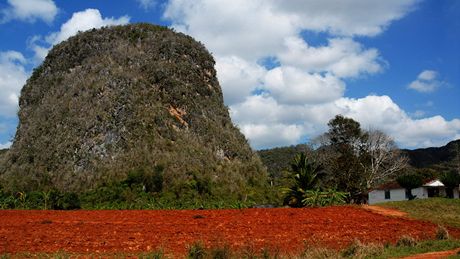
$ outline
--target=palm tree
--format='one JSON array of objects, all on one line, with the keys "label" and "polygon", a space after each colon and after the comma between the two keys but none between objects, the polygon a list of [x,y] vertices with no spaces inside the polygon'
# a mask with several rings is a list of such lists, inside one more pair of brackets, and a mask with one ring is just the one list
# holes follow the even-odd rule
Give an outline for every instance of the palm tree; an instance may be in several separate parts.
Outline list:
[{"label": "palm tree", "polygon": [[313,161],[311,161],[306,157],[305,153],[300,153],[295,157],[294,161],[291,165],[291,171],[293,174],[294,182],[292,186],[283,190],[285,195],[284,200],[284,204],[293,207],[304,207],[303,201],[306,197],[307,192],[311,190],[318,189],[319,185],[319,181],[323,174],[323,167]]}]

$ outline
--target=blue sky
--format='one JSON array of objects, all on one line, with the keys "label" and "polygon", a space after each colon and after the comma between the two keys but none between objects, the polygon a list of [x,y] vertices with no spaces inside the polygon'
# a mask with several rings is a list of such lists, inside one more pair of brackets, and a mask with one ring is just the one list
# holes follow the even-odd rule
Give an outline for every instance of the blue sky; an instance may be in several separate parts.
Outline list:
[{"label": "blue sky", "polygon": [[273,0],[234,1],[214,0],[171,0],[165,1],[143,0],[106,1],[100,0],[61,1],[45,0],[0,0],[0,112],[0,147],[8,147],[13,139],[17,123],[17,100],[21,89],[34,67],[40,64],[51,47],[81,30],[97,27],[138,22],[147,22],[169,26],[194,37],[205,44],[215,57],[218,76],[233,120],[247,137],[253,148],[257,149],[301,143],[313,138],[327,130],[327,122],[338,113],[360,121],[364,128],[380,129],[393,137],[400,147],[409,148],[444,145],[449,141],[460,138],[460,14],[460,1],[452,0],[384,0],[293,0],[289,1]]}]

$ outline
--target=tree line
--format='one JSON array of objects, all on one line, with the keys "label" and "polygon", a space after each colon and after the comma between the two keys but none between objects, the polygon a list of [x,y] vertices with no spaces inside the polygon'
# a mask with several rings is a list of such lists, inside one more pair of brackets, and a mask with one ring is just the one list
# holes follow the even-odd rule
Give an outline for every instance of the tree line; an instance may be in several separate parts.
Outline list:
[{"label": "tree line", "polygon": [[312,199],[318,201],[313,205],[321,205],[322,199],[331,204],[343,202],[350,203],[366,203],[368,190],[389,180],[404,172],[408,165],[408,159],[401,152],[391,137],[379,130],[363,130],[358,122],[353,119],[338,115],[328,122],[328,131],[317,138],[311,143],[311,150],[307,153],[298,155],[291,166],[290,171],[291,182],[289,187],[284,189],[284,204],[296,207],[311,204]]}]

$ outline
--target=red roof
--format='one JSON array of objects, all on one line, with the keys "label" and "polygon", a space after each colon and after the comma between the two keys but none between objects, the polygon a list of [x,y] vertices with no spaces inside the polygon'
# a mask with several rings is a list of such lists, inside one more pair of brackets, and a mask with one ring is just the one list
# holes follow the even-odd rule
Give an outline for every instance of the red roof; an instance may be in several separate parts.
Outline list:
[{"label": "red roof", "polygon": [[[370,191],[375,190],[381,190],[398,189],[403,189],[403,187],[398,184],[397,181],[394,180],[380,185],[370,190]],[[427,180],[425,180],[423,181],[423,185],[424,185],[433,181],[437,180],[439,180],[435,178],[431,178]]]}]

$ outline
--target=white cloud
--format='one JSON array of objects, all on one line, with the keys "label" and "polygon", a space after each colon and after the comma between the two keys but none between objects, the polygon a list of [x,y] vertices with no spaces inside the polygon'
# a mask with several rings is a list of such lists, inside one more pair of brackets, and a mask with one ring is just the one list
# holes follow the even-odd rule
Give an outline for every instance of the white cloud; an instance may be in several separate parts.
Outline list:
[{"label": "white cloud", "polygon": [[178,30],[193,36],[204,43],[213,53],[219,56],[229,56],[236,55],[246,60],[253,61],[276,52],[283,46],[283,38],[297,34],[300,29],[294,24],[297,18],[288,13],[278,12],[271,1],[259,0],[254,0],[250,1],[242,0],[227,1],[223,0],[202,0],[198,1],[182,0],[170,0],[167,5],[164,16],[173,22],[173,26]]},{"label": "white cloud", "polygon": [[286,118],[282,114],[285,113],[286,107],[282,107],[273,97],[266,95],[256,95],[247,97],[245,101],[231,106],[230,112],[233,119],[237,121],[241,124],[254,124],[289,123],[293,123],[298,119],[296,118],[292,121],[282,120]]},{"label": "white cloud", "polygon": [[46,37],[46,41],[50,44],[54,45],[59,43],[78,33],[80,31],[85,31],[90,29],[103,27],[106,26],[127,24],[131,18],[128,16],[123,16],[116,19],[112,17],[110,18],[103,18],[100,12],[96,9],[86,9],[86,10],[79,12],[74,13],[68,21],[61,25],[60,31],[51,34]]},{"label": "white cloud", "polygon": [[287,67],[282,66],[269,70],[265,77],[264,84],[264,88],[268,90],[280,103],[301,104],[311,104],[329,102],[337,99],[341,97],[345,89],[345,84],[334,76],[327,74],[323,76],[319,74],[313,74],[305,73],[301,70],[294,67]]},{"label": "white cloud", "polygon": [[266,69],[257,64],[249,62],[237,56],[228,56],[226,57],[216,57],[216,68],[219,81],[222,87],[225,98],[225,102],[228,104],[233,104],[244,100],[245,97],[250,95],[255,90],[260,87],[262,83],[262,79],[266,73]]},{"label": "white cloud", "polygon": [[408,85],[408,88],[423,93],[428,93],[436,91],[443,83],[437,79],[438,75],[439,74],[435,71],[431,70],[425,70],[419,74],[416,80],[415,80]]},{"label": "white cloud", "polygon": [[413,8],[417,0],[391,0],[387,1],[353,0],[349,1],[335,0],[328,1],[314,0],[293,0],[289,1],[273,0],[255,0],[251,1],[239,0],[232,1],[218,0],[170,0],[166,7],[164,17],[172,21],[175,28],[192,36],[205,43],[212,52],[219,55],[237,55],[249,60],[257,59],[278,52],[282,46],[285,38],[295,36],[303,30],[326,31],[335,35],[343,35],[350,36],[357,35],[372,36],[380,33],[393,21],[402,17]]},{"label": "white cloud", "polygon": [[[190,35],[203,42],[216,58],[216,68],[232,118],[248,138],[254,149],[293,144],[307,137],[313,137],[327,130],[327,122],[338,113],[358,120],[364,128],[379,128],[391,135],[404,147],[414,147],[433,145],[441,145],[460,135],[459,123],[457,119],[449,121],[439,116],[414,119],[423,116],[420,112],[412,118],[389,97],[373,95],[357,99],[344,97],[346,85],[342,79],[353,78],[382,72],[388,65],[377,49],[367,47],[358,42],[357,35],[370,37],[380,34],[394,21],[401,18],[415,8],[419,0],[390,0],[386,1],[356,0],[345,1],[339,0],[293,0],[289,1],[273,0],[236,1],[212,0],[169,0],[166,6],[164,17],[172,22],[174,28]],[[421,89],[436,86],[439,82],[435,71],[424,71],[419,76],[415,87]],[[309,45],[309,37],[304,37],[303,31],[324,32],[328,43],[322,46]],[[269,57],[279,62],[280,66],[268,68],[261,67],[261,61]]]},{"label": "white cloud", "polygon": [[136,0],[139,4],[144,10],[147,10],[154,7],[156,4],[156,0]]},{"label": "white cloud", "polygon": [[[314,137],[327,131],[327,122],[338,114],[355,119],[360,123],[363,129],[378,128],[393,137],[403,147],[411,148],[443,145],[460,135],[460,120],[456,119],[449,121],[440,116],[418,119],[413,119],[388,96],[369,96],[357,99],[344,97],[332,102],[315,105],[284,105],[279,103],[273,98],[267,95],[250,96],[242,103],[230,107],[232,119],[237,123],[254,148],[267,148],[277,146],[283,146],[292,144],[306,136]],[[273,129],[273,134],[269,133],[270,129]]]},{"label": "white cloud", "polygon": [[0,52],[0,93],[0,116],[12,117],[16,115],[18,107],[18,99],[21,89],[25,83],[28,77],[28,73],[26,71],[24,67],[26,60],[22,54],[18,52],[14,51],[9,51],[5,52]]},{"label": "white cloud", "polygon": [[266,147],[290,145],[296,144],[300,140],[302,133],[302,127],[298,125],[289,125],[277,124],[273,125],[257,124],[246,124],[241,126],[241,130],[246,137],[248,138],[250,143],[254,148],[259,149]]},{"label": "white cloud", "polygon": [[319,72],[328,71],[341,78],[350,77],[356,77],[362,74],[372,74],[382,71],[382,60],[377,49],[369,49],[365,50],[362,45],[349,38],[335,38],[329,39],[329,43],[327,46],[315,47],[309,46],[301,37],[291,37],[285,39],[285,49],[279,55],[280,61],[284,64],[298,67],[310,72]]},{"label": "white cloud", "polygon": [[53,46],[75,35],[80,31],[82,32],[88,30],[95,28],[100,28],[105,26],[120,25],[127,24],[130,20],[130,16],[124,16],[117,18],[112,17],[104,19],[98,9],[87,9],[83,11],[74,13],[69,20],[62,24],[59,31],[50,33],[45,37],[39,36],[37,35],[31,38],[28,44],[30,49],[34,50],[35,56],[35,63],[41,63],[44,59],[52,47]]},{"label": "white cloud", "polygon": [[7,142],[5,143],[0,143],[0,149],[5,149],[9,148],[12,144],[12,142]]},{"label": "white cloud", "polygon": [[58,12],[58,9],[55,4],[52,0],[7,0],[10,6],[5,9],[1,10],[2,16],[0,23],[4,23],[15,19],[24,21],[33,22],[39,19],[49,23],[53,21]]},{"label": "white cloud", "polygon": [[388,0],[384,1],[374,0],[351,0],[347,1],[339,0],[292,0],[288,1],[276,0],[269,1],[275,4],[273,6],[281,12],[285,12],[298,17],[299,26],[306,30],[321,31],[327,31],[333,34],[349,36],[357,35],[368,36],[374,36],[384,31],[390,23],[401,18],[413,9],[416,3],[421,2],[418,0]]},{"label": "white cloud", "polygon": [[419,74],[418,79],[420,80],[424,80],[429,81],[434,80],[437,76],[437,72],[432,70],[425,70]]},{"label": "white cloud", "polygon": [[455,138],[460,132],[460,119],[454,119],[449,121],[440,116],[436,116],[418,119],[412,119],[396,104],[387,96],[369,96],[364,98],[358,99],[343,98],[338,104],[344,110],[343,115],[350,117],[359,121],[364,129],[371,127],[380,129],[395,138],[398,143],[405,147],[410,148],[445,145],[449,141]]},{"label": "white cloud", "polygon": [[344,97],[337,101],[336,104],[340,109],[342,114],[352,118],[356,119],[361,123],[363,128],[376,127],[383,130],[390,130],[396,124],[408,118],[405,112],[388,96],[379,96],[372,95],[357,99]]}]

